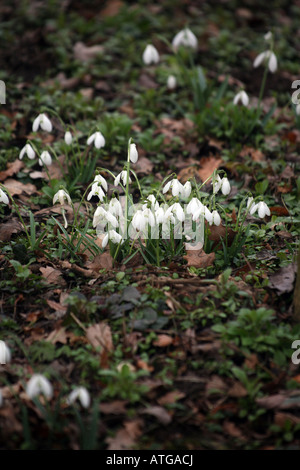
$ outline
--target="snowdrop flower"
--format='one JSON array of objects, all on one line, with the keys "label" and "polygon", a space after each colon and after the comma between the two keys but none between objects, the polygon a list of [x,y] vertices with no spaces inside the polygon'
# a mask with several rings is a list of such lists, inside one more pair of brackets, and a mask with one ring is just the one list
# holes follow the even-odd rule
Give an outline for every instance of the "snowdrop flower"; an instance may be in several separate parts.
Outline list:
[{"label": "snowdrop flower", "polygon": [[106,181],[104,177],[103,177],[99,174],[97,174],[94,179],[94,182],[98,182],[99,184],[103,186],[104,190],[107,191],[108,189],[107,181]]},{"label": "snowdrop flower", "polygon": [[221,190],[223,195],[227,195],[229,194],[231,189],[229,181],[227,177],[225,177],[222,179]]},{"label": "snowdrop flower", "polygon": [[152,63],[158,63],[160,59],[159,54],[157,50],[153,45],[149,44],[148,44],[145,49],[143,53],[143,61],[146,65],[150,65]]},{"label": "snowdrop flower", "polygon": [[119,234],[114,230],[109,230],[106,234],[102,242],[102,247],[105,248],[109,240],[116,244],[123,243],[123,240],[121,235]]},{"label": "snowdrop flower", "polygon": [[8,197],[4,191],[0,188],[0,202],[4,203],[5,204],[9,204],[9,200]]},{"label": "snowdrop flower", "polygon": [[173,75],[169,75],[167,81],[167,87],[169,90],[173,90],[175,89],[177,85],[177,81],[175,76]]},{"label": "snowdrop flower", "polygon": [[154,213],[153,213],[151,208],[145,208],[142,212],[143,217],[144,217],[145,225],[146,227],[148,223],[152,228],[155,224],[155,218]]},{"label": "snowdrop flower", "polygon": [[263,52],[258,55],[254,61],[253,65],[255,68],[259,66],[264,62],[267,62],[268,64],[269,71],[273,73],[277,70],[277,59],[275,53],[270,50],[266,50],[268,51]]},{"label": "snowdrop flower", "polygon": [[168,208],[164,211],[163,219],[162,223],[165,224],[167,224],[168,222],[172,222],[170,223],[175,224],[175,219],[174,215],[172,211],[172,206]]},{"label": "snowdrop flower", "polygon": [[94,146],[98,149],[99,149],[105,146],[105,139],[101,132],[98,131],[94,133],[87,139],[87,145],[91,145],[94,141]]},{"label": "snowdrop flower", "polygon": [[109,203],[108,210],[110,213],[116,217],[122,217],[123,213],[122,207],[120,202],[119,201],[116,197],[113,197],[110,201]]},{"label": "snowdrop flower", "polygon": [[159,204],[154,195],[152,194],[148,196],[145,202],[142,207],[143,210],[147,208],[150,202],[151,205],[151,208],[155,211],[159,209]]},{"label": "snowdrop flower", "polygon": [[136,144],[132,143],[131,143],[129,148],[129,152],[130,160],[132,163],[136,163],[138,159],[138,153],[136,148]]},{"label": "snowdrop flower", "polygon": [[193,221],[196,221],[199,217],[200,216],[204,216],[208,223],[209,222],[211,226],[211,224],[213,219],[212,214],[206,206],[204,206],[201,202],[201,205],[198,210],[194,213],[193,217]]},{"label": "snowdrop flower", "polygon": [[11,361],[11,355],[10,350],[4,341],[0,340],[0,364],[5,364]]},{"label": "snowdrop flower", "polygon": [[35,152],[30,144],[27,143],[22,149],[20,152],[19,157],[19,159],[22,159],[24,155],[24,154],[28,154],[27,155],[29,159],[34,159],[35,157]]},{"label": "snowdrop flower", "polygon": [[251,208],[254,203],[253,197],[249,197],[247,201],[247,209]]},{"label": "snowdrop flower", "polygon": [[41,394],[45,395],[45,397],[51,399],[53,394],[53,390],[52,386],[49,381],[46,377],[40,374],[34,374],[31,378],[27,384],[26,389],[26,393],[28,397],[32,399],[36,396],[40,395]]},{"label": "snowdrop flower", "polygon": [[241,102],[244,106],[248,106],[249,102],[249,98],[247,94],[244,90],[242,90],[236,94],[233,100],[233,104],[236,105],[241,101]]},{"label": "snowdrop flower", "polygon": [[[114,181],[114,186],[117,186],[120,182],[121,179],[123,183],[123,186],[126,186],[127,176],[127,172],[126,170],[122,170],[117,176]],[[129,175],[129,185],[132,181]]]},{"label": "snowdrop flower", "polygon": [[189,197],[191,193],[191,189],[192,189],[190,181],[187,181],[183,186],[182,197],[187,198]]},{"label": "snowdrop flower", "polygon": [[211,184],[213,185],[213,193],[216,194],[218,192],[222,185],[222,180],[218,174],[217,177],[214,179],[213,179]]},{"label": "snowdrop flower", "polygon": [[50,153],[47,151],[43,151],[40,156],[39,161],[39,165],[42,166],[44,165],[49,166],[52,164],[52,159]]},{"label": "snowdrop flower", "polygon": [[101,185],[97,182],[95,182],[92,186],[91,190],[88,195],[87,198],[88,202],[92,197],[93,196],[97,196],[101,202],[102,202],[105,196],[105,194],[101,187]]},{"label": "snowdrop flower", "polygon": [[71,145],[73,139],[72,135],[70,131],[66,131],[64,137],[65,142],[67,145]]},{"label": "snowdrop flower", "polygon": [[198,198],[194,197],[194,199],[193,197],[189,203],[188,202],[187,209],[187,214],[194,214],[195,212],[205,206],[203,206],[203,205]]},{"label": "snowdrop flower", "polygon": [[78,399],[83,407],[87,409],[90,405],[90,396],[88,391],[85,387],[79,386],[81,387],[76,387],[69,395],[67,402],[68,404],[72,404]]},{"label": "snowdrop flower", "polygon": [[184,191],[183,186],[179,181],[178,179],[174,178],[174,179],[168,182],[163,189],[163,193],[165,194],[169,189],[172,189],[172,195],[174,196],[178,196],[178,195],[183,193]]},{"label": "snowdrop flower", "polygon": [[198,44],[197,38],[194,34],[189,28],[184,29],[178,33],[177,33],[173,39],[172,44],[175,50],[179,48],[181,46],[192,47],[190,48],[196,49]]},{"label": "snowdrop flower", "polygon": [[162,206],[158,207],[155,211],[155,217],[158,224],[160,224],[164,222],[165,212],[163,207]]},{"label": "snowdrop flower", "polygon": [[299,117],[300,113],[300,104],[297,104],[296,107],[295,111],[296,109],[296,113]]},{"label": "snowdrop flower", "polygon": [[273,36],[272,32],[271,31],[267,32],[264,36],[264,39],[268,42],[270,42],[272,40]]},{"label": "snowdrop flower", "polygon": [[211,221],[209,223],[210,225],[215,224],[213,225],[219,226],[221,222],[221,220],[220,216],[216,210],[214,210],[211,214]]},{"label": "snowdrop flower", "polygon": [[65,190],[61,189],[54,195],[53,200],[53,206],[58,200],[61,205],[64,205],[66,199],[67,204],[69,205],[73,204],[69,195]]},{"label": "snowdrop flower", "polygon": [[177,218],[180,222],[183,222],[185,220],[185,216],[184,211],[180,204],[178,203],[174,203],[170,208],[174,215],[175,214]]},{"label": "snowdrop flower", "polygon": [[266,203],[262,201],[261,201],[258,203],[253,205],[252,203],[251,207],[250,212],[251,215],[255,213],[257,209],[258,212],[258,216],[263,219],[266,215],[270,216],[271,215],[270,210]]},{"label": "snowdrop flower", "polygon": [[114,228],[118,227],[119,224],[115,216],[108,211],[106,211],[103,207],[99,206],[98,206],[95,212],[93,220],[93,227],[95,227],[100,223],[107,222],[105,223],[110,223]]},{"label": "snowdrop flower", "polygon": [[36,132],[37,131],[40,126],[43,131],[51,132],[52,130],[52,124],[49,118],[43,113],[37,116],[34,121],[33,124],[32,128],[33,132]]},{"label": "snowdrop flower", "polygon": [[132,225],[136,230],[143,231],[145,228],[146,223],[145,220],[142,210],[137,210],[132,219]]}]

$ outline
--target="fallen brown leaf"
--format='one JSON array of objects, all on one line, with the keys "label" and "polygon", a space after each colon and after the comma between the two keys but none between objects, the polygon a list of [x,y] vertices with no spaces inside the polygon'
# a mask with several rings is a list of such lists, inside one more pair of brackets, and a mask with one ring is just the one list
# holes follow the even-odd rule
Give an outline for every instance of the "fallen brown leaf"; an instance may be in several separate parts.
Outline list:
[{"label": "fallen brown leaf", "polygon": [[114,437],[107,437],[105,441],[108,445],[107,450],[122,450],[131,449],[136,443],[138,439],[142,433],[143,420],[139,419],[135,419],[131,421],[125,421],[123,424],[125,428],[118,430]]},{"label": "fallen brown leaf", "polygon": [[212,393],[215,393],[222,392],[226,391],[228,387],[227,386],[225,382],[218,376],[217,375],[213,375],[207,383],[206,386],[206,394],[209,395]]},{"label": "fallen brown leaf", "polygon": [[63,344],[67,344],[68,338],[70,334],[73,334],[71,332],[67,332],[65,328],[63,327],[59,327],[61,328],[54,329],[45,339],[45,341],[47,341],[53,344],[55,344],[59,342]]},{"label": "fallen brown leaf", "polygon": [[295,414],[280,412],[276,412],[274,418],[274,424],[281,427],[281,428],[285,428],[287,423],[294,424],[299,424],[300,422],[300,418],[294,415]]},{"label": "fallen brown leaf", "polygon": [[123,400],[115,400],[115,401],[107,403],[103,402],[99,404],[99,406],[101,413],[106,414],[114,414],[118,415],[122,414],[126,414],[126,406],[127,402]]},{"label": "fallen brown leaf", "polygon": [[142,156],[138,159],[138,160],[135,166],[135,172],[138,174],[145,174],[147,175],[152,173],[154,166],[153,162],[146,157]]},{"label": "fallen brown leaf", "polygon": [[162,424],[164,425],[168,425],[172,421],[172,417],[171,416],[167,411],[166,409],[161,406],[151,406],[141,411],[141,414],[145,414],[153,416]]},{"label": "fallen brown leaf", "polygon": [[61,285],[66,284],[65,280],[60,276],[62,276],[62,272],[61,271],[50,266],[46,266],[48,267],[40,267],[40,270],[44,279],[50,284],[59,284]]},{"label": "fallen brown leaf", "polygon": [[112,336],[110,326],[105,322],[102,322],[89,326],[86,331],[86,336],[91,345],[95,348],[101,348],[100,351],[104,351],[111,352],[113,348]]},{"label": "fallen brown leaf", "polygon": [[170,404],[174,404],[176,401],[180,400],[185,397],[185,393],[182,392],[178,390],[174,390],[170,392],[157,399],[158,404],[162,406]]},{"label": "fallen brown leaf", "polygon": [[172,344],[173,342],[173,338],[170,336],[165,334],[161,334],[159,335],[158,335],[156,340],[154,340],[152,344],[155,346],[160,347],[166,347]]},{"label": "fallen brown leaf", "polygon": [[5,242],[6,241],[10,241],[12,235],[21,232],[23,229],[23,227],[19,220],[15,218],[11,218],[8,222],[0,224],[0,240]]},{"label": "fallen brown leaf", "polygon": [[20,169],[24,167],[24,163],[21,160],[17,159],[13,162],[8,162],[7,165],[7,169],[5,170],[0,172],[0,181],[4,181],[8,178],[12,176],[17,173]]},{"label": "fallen brown leaf", "polygon": [[35,185],[29,183],[25,184],[19,181],[12,179],[7,179],[5,182],[5,186],[9,192],[12,196],[17,195],[24,193],[30,196],[31,195],[35,193],[37,193],[37,189]]},{"label": "fallen brown leaf", "polygon": [[95,257],[92,262],[87,263],[87,268],[98,274],[100,269],[104,269],[111,270],[113,266],[113,259],[109,252],[105,252],[95,256]]},{"label": "fallen brown leaf", "polygon": [[253,161],[260,162],[264,160],[265,160],[265,155],[258,149],[257,149],[250,147],[245,146],[240,153],[241,158],[242,157],[249,156],[251,157]]},{"label": "fallen brown leaf", "polygon": [[182,257],[187,260],[187,266],[193,266],[199,268],[206,268],[212,265],[213,265],[215,258],[215,254],[214,252],[207,254],[205,253],[203,249],[199,250],[187,250],[186,255]]},{"label": "fallen brown leaf", "polygon": [[232,422],[227,420],[223,423],[223,431],[227,434],[235,438],[242,439],[240,440],[245,440],[245,437],[241,430]]},{"label": "fallen brown leaf", "polygon": [[198,174],[202,181],[203,182],[212,175],[213,171],[218,168],[223,164],[223,160],[220,158],[214,156],[214,155],[210,155],[207,157],[202,157],[200,161],[201,168],[198,170]]},{"label": "fallen brown leaf", "polygon": [[92,60],[99,55],[99,54],[104,52],[104,47],[101,45],[94,45],[89,47],[87,46],[82,42],[78,42],[74,45],[73,49],[74,57],[79,61],[84,63]]},{"label": "fallen brown leaf", "polygon": [[279,295],[281,295],[284,293],[291,292],[294,288],[294,283],[296,275],[296,263],[292,263],[284,267],[283,267],[274,273],[269,276],[269,287],[276,290]]}]

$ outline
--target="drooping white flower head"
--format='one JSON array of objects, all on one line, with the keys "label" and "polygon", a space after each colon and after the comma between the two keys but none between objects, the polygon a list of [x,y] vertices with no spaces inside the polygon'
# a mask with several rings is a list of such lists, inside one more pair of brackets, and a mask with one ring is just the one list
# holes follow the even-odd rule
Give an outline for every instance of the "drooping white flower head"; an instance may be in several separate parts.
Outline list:
[{"label": "drooping white flower head", "polygon": [[33,124],[32,128],[33,132],[36,132],[41,126],[41,129],[45,131],[50,132],[52,131],[52,124],[50,120],[46,115],[47,114],[42,113],[37,116],[34,121]]},{"label": "drooping white flower head", "polygon": [[80,387],[76,387],[69,395],[67,401],[68,404],[72,404],[78,399],[84,408],[88,408],[90,405],[90,395],[88,391],[85,387],[81,386]]},{"label": "drooping white flower head", "polygon": [[143,60],[143,61],[146,65],[150,65],[152,63],[158,63],[160,59],[159,54],[157,50],[152,44],[148,44],[145,49],[142,56]]},{"label": "drooping white flower head", "polygon": [[183,186],[177,178],[174,178],[174,179],[170,181],[164,186],[163,191],[164,195],[169,189],[172,189],[172,194],[174,197],[184,193],[184,189]]},{"label": "drooping white flower head", "polygon": [[145,202],[142,207],[143,210],[147,208],[149,206],[149,202],[151,204],[151,208],[155,211],[159,209],[159,204],[154,195],[152,194],[147,197]]},{"label": "drooping white flower head", "polygon": [[53,394],[53,389],[51,384],[48,379],[44,376],[40,374],[34,374],[30,379],[27,384],[26,389],[26,393],[28,397],[32,399],[37,396],[41,394],[43,394],[46,398],[51,399]]},{"label": "drooping white flower head", "polygon": [[213,185],[213,193],[216,194],[220,189],[222,185],[222,180],[219,175],[219,173],[216,178],[214,179],[216,180],[212,180],[211,184]]},{"label": "drooping white flower head", "polygon": [[129,152],[130,160],[132,163],[136,163],[138,159],[138,154],[136,146],[136,144],[132,143],[131,143],[129,148]]},{"label": "drooping white flower head", "polygon": [[69,205],[73,204],[69,195],[64,189],[61,189],[54,195],[53,200],[53,206],[58,200],[61,205],[65,205],[65,199],[68,205]]},{"label": "drooping white flower head", "polygon": [[223,195],[228,195],[230,193],[231,189],[229,181],[227,177],[223,177],[225,178],[222,178],[221,190]]},{"label": "drooping white flower head", "polygon": [[211,226],[213,218],[212,215],[212,214],[208,208],[201,203],[201,205],[196,211],[193,215],[193,221],[196,221],[200,216],[204,216],[207,221]]},{"label": "drooping white flower head", "polygon": [[[175,219],[174,214],[172,210],[172,206],[169,207],[164,209],[164,213],[162,223],[164,224],[168,224],[170,221],[173,224],[175,224]],[[158,219],[157,220],[158,222]]]},{"label": "drooping white flower head", "polygon": [[116,217],[122,217],[123,213],[122,207],[120,201],[115,197],[113,197],[110,201],[109,203],[108,210],[110,213]]},{"label": "drooping white flower head", "polygon": [[43,151],[40,156],[39,161],[39,165],[42,166],[44,165],[49,166],[52,164],[52,159],[50,153],[47,151]]},{"label": "drooping white flower head", "polygon": [[5,364],[11,361],[11,353],[9,348],[4,341],[0,340],[0,364]]},{"label": "drooping white flower head", "polygon": [[271,42],[273,38],[273,35],[271,31],[269,31],[264,35],[264,38],[267,42]]},{"label": "drooping white flower head", "polygon": [[1,202],[8,205],[9,204],[9,200],[8,197],[4,191],[0,188],[0,202]]},{"label": "drooping white flower head", "polygon": [[152,208],[148,208],[143,209],[142,214],[145,222],[145,226],[147,226],[149,224],[152,228],[155,224],[155,218]]},{"label": "drooping white flower head", "polygon": [[297,103],[295,110],[298,117],[300,114],[300,103],[298,105]]},{"label": "drooping white flower head", "polygon": [[105,196],[105,194],[101,187],[101,185],[97,182],[96,182],[92,185],[91,190],[88,195],[87,198],[88,202],[92,197],[93,196],[97,196],[102,203]]},{"label": "drooping white flower head", "polygon": [[269,50],[268,50],[259,54],[254,61],[253,65],[255,68],[261,65],[262,63],[267,62],[268,67],[269,71],[273,73],[276,72],[276,71],[278,67],[277,62],[277,58],[273,51]]},{"label": "drooping white flower head", "polygon": [[251,208],[254,204],[255,204],[253,199],[254,199],[253,197],[249,197],[247,201],[247,209]]},{"label": "drooping white flower head", "polygon": [[252,204],[251,206],[250,213],[252,215],[257,211],[258,211],[258,215],[260,218],[264,218],[266,215],[270,216],[271,215],[270,210],[266,203],[263,201],[261,201],[256,204]]},{"label": "drooping white flower head", "polygon": [[173,39],[172,44],[175,50],[179,48],[181,46],[192,47],[190,48],[196,49],[198,45],[198,41],[196,37],[192,31],[188,28],[185,28],[178,33],[177,33]]},{"label": "drooping white flower head", "polygon": [[170,90],[174,90],[176,88],[177,84],[177,80],[175,76],[173,75],[169,75],[167,81],[167,88]]},{"label": "drooping white flower head", "polygon": [[93,227],[96,227],[98,224],[103,223],[108,223],[113,227],[115,228],[119,226],[119,223],[115,216],[110,212],[105,210],[102,206],[98,206],[95,212],[93,219]]},{"label": "drooping white flower head", "polygon": [[98,149],[99,149],[105,146],[105,139],[101,132],[99,131],[98,131],[94,133],[87,139],[87,145],[91,145],[94,141],[94,146]]},{"label": "drooping white flower head", "polygon": [[[114,181],[114,186],[118,186],[119,183],[120,185],[120,180],[122,180],[123,186],[126,186],[127,176],[127,172],[126,170],[122,170],[117,176]],[[129,185],[132,181],[129,175]]]},{"label": "drooping white flower head", "polygon": [[235,96],[233,100],[233,104],[236,105],[240,102],[246,107],[248,106],[249,102],[249,98],[247,94],[244,90],[240,90]]},{"label": "drooping white flower head", "polygon": [[165,214],[164,208],[162,206],[158,207],[155,211],[155,218],[157,223],[159,224],[163,223]]},{"label": "drooping white flower head", "polygon": [[188,198],[190,196],[192,188],[190,181],[188,181],[183,185],[182,196],[184,198]]},{"label": "drooping white flower head", "polygon": [[19,159],[22,159],[25,154],[27,155],[29,159],[34,159],[35,157],[35,152],[30,144],[27,143],[22,149],[20,152],[19,157]]},{"label": "drooping white flower head", "polygon": [[121,235],[114,230],[109,230],[103,239],[102,243],[102,247],[105,248],[109,240],[110,240],[115,244],[123,243],[123,240]]},{"label": "drooping white flower head", "polygon": [[71,145],[71,144],[73,140],[73,139],[72,135],[70,131],[66,131],[64,137],[65,142],[67,145]]},{"label": "drooping white flower head", "polygon": [[186,212],[187,210],[187,214],[194,214],[195,212],[205,206],[203,206],[203,205],[198,198],[194,197],[193,197],[188,204],[187,207]]},{"label": "drooping white flower head", "polygon": [[214,210],[213,212],[212,210],[211,217],[212,215],[211,220],[209,223],[210,225],[215,224],[213,225],[219,226],[221,222],[221,220],[220,216],[216,210]]},{"label": "drooping white flower head", "polygon": [[184,211],[180,204],[178,203],[174,203],[170,208],[174,215],[175,214],[177,218],[180,222],[183,222],[185,220],[185,216]]}]

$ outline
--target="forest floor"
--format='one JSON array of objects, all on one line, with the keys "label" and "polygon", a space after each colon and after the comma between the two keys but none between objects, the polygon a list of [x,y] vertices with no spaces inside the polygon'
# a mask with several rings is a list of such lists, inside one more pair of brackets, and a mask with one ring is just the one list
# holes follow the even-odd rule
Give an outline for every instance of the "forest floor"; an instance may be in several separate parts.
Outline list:
[{"label": "forest floor", "polygon": [[[299,236],[300,151],[300,120],[296,105],[300,50],[300,2],[277,1],[273,9],[254,0],[228,2],[185,0],[127,2],[119,0],[88,2],[71,0],[46,2],[3,1],[0,5],[2,50],[0,56],[0,79],[6,84],[6,103],[0,107],[0,184],[1,191],[0,214],[0,338],[12,354],[0,367],[0,449],[150,449],[154,450],[297,449],[300,443],[300,374],[296,340],[300,340],[300,327],[293,304]],[[136,175],[129,187],[131,202],[137,203],[154,193],[160,203],[178,203],[177,195],[162,191],[167,176],[177,177],[183,185],[189,180],[198,198],[220,214],[221,225],[204,223],[204,247],[189,251],[184,240],[127,240],[117,248],[112,240],[103,248],[103,238],[92,225],[99,198],[86,199],[97,170],[107,182],[107,203],[114,192],[124,207],[126,187],[114,185],[114,178],[126,165],[129,139],[137,145],[138,162],[130,164]],[[26,385],[34,374],[41,374],[49,380],[52,394],[31,396]],[[171,40],[187,25],[197,39],[196,47],[182,46],[175,50]],[[279,62],[276,70],[268,71],[268,63],[253,67],[256,56],[271,49]],[[86,387],[92,403],[68,403],[67,397],[76,386]],[[210,176],[229,179],[231,192],[214,194]],[[269,213],[247,212],[246,205],[249,196],[268,205]],[[153,44],[159,53],[159,63],[146,64],[142,57],[147,44]],[[31,128],[39,114],[44,112],[53,125],[51,131]],[[53,197],[62,187],[71,196],[72,204],[53,203]],[[97,130],[103,134],[106,144],[98,149],[86,140]],[[234,96],[243,89],[250,99],[246,106],[233,103]],[[41,166],[37,157],[48,150],[53,164]],[[33,159],[19,153],[29,142],[36,155]],[[69,129],[74,140],[68,145],[63,138]],[[167,85],[170,74],[176,78],[176,86]],[[193,194],[179,202],[187,205]]]}]

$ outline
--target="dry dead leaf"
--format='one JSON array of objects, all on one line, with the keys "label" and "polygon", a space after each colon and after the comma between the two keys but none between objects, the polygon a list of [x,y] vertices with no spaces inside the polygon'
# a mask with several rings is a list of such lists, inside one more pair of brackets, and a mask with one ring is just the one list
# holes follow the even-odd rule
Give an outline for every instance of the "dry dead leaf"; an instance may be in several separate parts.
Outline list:
[{"label": "dry dead leaf", "polygon": [[23,229],[22,225],[18,219],[14,218],[13,218],[8,221],[8,222],[0,224],[0,240],[5,242],[6,241],[10,241],[12,235],[21,232]]},{"label": "dry dead leaf", "polygon": [[199,268],[206,268],[212,265],[213,265],[215,258],[215,254],[214,252],[207,254],[205,253],[203,249],[199,250],[187,250],[186,253],[187,253],[183,258],[187,260],[187,266],[193,266]]},{"label": "dry dead leaf", "polygon": [[99,274],[99,269],[104,269],[111,270],[113,266],[113,259],[109,252],[105,252],[95,256],[95,257],[92,262],[87,263],[87,268],[97,274]]},{"label": "dry dead leaf", "polygon": [[49,341],[50,343],[55,344],[59,342],[63,344],[67,344],[68,338],[72,333],[66,331],[65,327],[60,327],[58,328],[53,330],[45,339],[45,341]]},{"label": "dry dead leaf", "polygon": [[50,284],[59,284],[61,285],[66,284],[65,280],[60,276],[62,276],[62,272],[61,271],[50,266],[46,266],[48,267],[41,267],[40,270],[44,279]]},{"label": "dry dead leaf", "polygon": [[64,315],[67,311],[67,307],[61,304],[61,302],[59,303],[55,301],[48,299],[46,301],[49,307],[55,311],[57,317],[60,317]]},{"label": "dry dead leaf", "polygon": [[250,147],[245,146],[242,150],[241,149],[240,156],[243,157],[249,156],[251,157],[253,161],[260,162],[265,160],[265,155],[258,149],[257,149]]},{"label": "dry dead leaf", "polygon": [[269,409],[279,408],[283,403],[286,399],[286,395],[278,393],[280,394],[277,394],[266,397],[256,399],[256,403],[260,406],[264,408]]},{"label": "dry dead leaf", "polygon": [[171,416],[167,411],[166,409],[161,406],[151,406],[141,411],[142,414],[145,414],[150,415],[156,417],[159,422],[164,425],[168,425],[172,421],[172,417]]},{"label": "dry dead leaf", "polygon": [[244,387],[240,382],[235,382],[232,387],[228,390],[228,396],[234,397],[237,398],[241,398],[247,396],[248,394],[247,390]]},{"label": "dry dead leaf", "polygon": [[153,162],[150,161],[147,157],[141,156],[138,160],[135,166],[135,172],[138,174],[145,174],[147,175],[152,173],[154,166]]},{"label": "dry dead leaf", "polygon": [[86,331],[86,336],[91,345],[95,348],[101,348],[100,351],[112,352],[113,348],[112,336],[110,326],[105,322],[102,322],[89,326]]},{"label": "dry dead leaf", "polygon": [[245,437],[242,432],[233,422],[229,421],[226,420],[223,424],[223,431],[227,434],[235,438],[242,439],[240,440],[245,440]]},{"label": "dry dead leaf", "polygon": [[185,393],[182,392],[178,390],[174,390],[174,391],[169,392],[161,397],[157,399],[158,404],[162,406],[170,404],[174,404],[176,401],[180,400],[185,397]]},{"label": "dry dead leaf", "polygon": [[202,181],[203,182],[212,175],[213,171],[218,168],[223,164],[223,160],[213,155],[209,155],[208,157],[202,157],[200,161],[201,168],[198,170],[198,174]]},{"label": "dry dead leaf", "polygon": [[117,15],[119,12],[124,3],[120,0],[110,0],[105,6],[102,10],[101,8],[101,13],[100,13],[102,17],[108,17]]},{"label": "dry dead leaf", "polygon": [[156,340],[154,340],[152,344],[155,346],[160,347],[166,347],[172,344],[173,342],[173,338],[170,336],[165,334],[161,334],[159,335],[158,335]]},{"label": "dry dead leaf", "polygon": [[126,414],[127,410],[126,411],[126,406],[127,402],[123,400],[115,400],[115,401],[107,403],[103,402],[99,404],[99,406],[101,413],[106,414],[116,414],[114,415]]},{"label": "dry dead leaf", "polygon": [[99,54],[104,52],[104,47],[101,45],[94,45],[89,47],[87,46],[82,42],[77,42],[74,46],[73,48],[74,58],[82,62],[88,62],[92,60],[99,55]]},{"label": "dry dead leaf", "polygon": [[276,412],[274,418],[274,423],[282,428],[285,428],[287,422],[294,425],[300,423],[300,418],[294,415],[295,414],[280,412]]},{"label": "dry dead leaf", "polygon": [[276,272],[269,276],[269,287],[276,290],[279,295],[289,292],[293,291],[294,287],[294,283],[296,275],[296,263],[293,263],[281,268]]},{"label": "dry dead leaf", "polygon": [[227,388],[228,388],[226,384],[219,376],[215,375],[213,375],[207,383],[206,386],[206,394],[209,395],[213,392],[215,393],[219,392],[223,392],[227,390]]},{"label": "dry dead leaf", "polygon": [[4,181],[8,178],[12,176],[17,173],[20,169],[24,167],[24,163],[20,160],[18,159],[13,162],[8,162],[7,165],[7,169],[3,171],[0,172],[0,181]]},{"label": "dry dead leaf", "polygon": [[142,433],[143,420],[139,419],[136,419],[131,421],[125,421],[123,424],[125,428],[118,430],[114,437],[108,437],[105,441],[108,445],[107,450],[122,450],[131,449],[136,443],[138,439]]},{"label": "dry dead leaf", "polygon": [[17,195],[24,193],[30,196],[31,195],[38,192],[36,186],[32,184],[29,183],[25,184],[19,181],[12,179],[7,179],[5,182],[5,186],[9,192],[12,196]]}]

